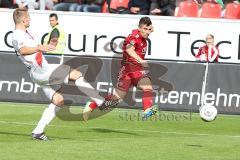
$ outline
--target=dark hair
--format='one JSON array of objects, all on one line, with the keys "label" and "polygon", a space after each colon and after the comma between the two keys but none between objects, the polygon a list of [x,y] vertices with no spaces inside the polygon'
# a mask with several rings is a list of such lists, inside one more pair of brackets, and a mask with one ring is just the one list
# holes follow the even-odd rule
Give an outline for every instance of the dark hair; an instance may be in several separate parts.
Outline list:
[{"label": "dark hair", "polygon": [[58,17],[56,13],[52,13],[48,16],[51,18],[51,17],[55,17],[57,21],[58,19]]},{"label": "dark hair", "polygon": [[148,17],[142,17],[139,22],[139,27],[142,27],[140,26],[145,25],[150,26],[152,23],[150,18]]}]

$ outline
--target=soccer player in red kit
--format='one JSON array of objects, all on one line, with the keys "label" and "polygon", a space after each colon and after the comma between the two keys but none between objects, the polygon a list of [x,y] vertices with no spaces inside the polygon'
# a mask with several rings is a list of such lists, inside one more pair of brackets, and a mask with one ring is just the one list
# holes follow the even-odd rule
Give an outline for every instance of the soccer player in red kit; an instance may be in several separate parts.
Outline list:
[{"label": "soccer player in red kit", "polygon": [[210,35],[207,35],[205,45],[199,48],[199,50],[198,54],[195,55],[196,59],[200,61],[209,62],[218,62],[219,55],[219,51],[217,47],[214,44],[214,36],[212,34],[208,34]]},{"label": "soccer player in red kit", "polygon": [[[153,95],[151,81],[148,75],[148,70],[147,72],[148,64],[144,58],[147,50],[147,42],[146,40],[153,31],[152,23],[149,17],[142,17],[139,22],[138,29],[133,30],[131,34],[125,39],[123,46],[123,57],[120,70],[118,74],[118,81],[114,92],[111,98],[115,100],[120,100],[124,98],[128,91],[131,86],[136,86],[142,90],[143,92],[142,102],[143,106],[143,117],[149,117],[155,114],[157,110],[153,105]],[[88,102],[83,112],[83,116],[85,120],[87,120],[91,111],[98,107],[95,102]],[[99,107],[101,110],[105,108]]]}]

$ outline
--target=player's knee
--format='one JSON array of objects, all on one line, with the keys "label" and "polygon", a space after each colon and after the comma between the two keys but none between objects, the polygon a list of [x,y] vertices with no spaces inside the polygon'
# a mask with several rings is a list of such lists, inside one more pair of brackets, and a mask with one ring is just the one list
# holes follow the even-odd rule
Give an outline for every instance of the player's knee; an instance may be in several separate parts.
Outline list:
[{"label": "player's knee", "polygon": [[125,97],[126,93],[126,91],[118,90],[120,89],[115,89],[113,96],[113,99],[123,99]]},{"label": "player's knee", "polygon": [[74,81],[78,79],[78,78],[82,76],[81,72],[77,70],[73,70],[70,72],[69,79],[73,81]]},{"label": "player's knee", "polygon": [[151,85],[144,85],[143,87],[142,85],[142,90],[147,91],[153,91],[153,89]]},{"label": "player's knee", "polygon": [[53,103],[56,105],[60,107],[64,105],[64,99],[62,95],[58,93],[56,93],[53,97]]},{"label": "player's knee", "polygon": [[139,81],[138,86],[140,89],[145,90],[153,90],[151,83],[151,80],[147,77],[145,77]]}]

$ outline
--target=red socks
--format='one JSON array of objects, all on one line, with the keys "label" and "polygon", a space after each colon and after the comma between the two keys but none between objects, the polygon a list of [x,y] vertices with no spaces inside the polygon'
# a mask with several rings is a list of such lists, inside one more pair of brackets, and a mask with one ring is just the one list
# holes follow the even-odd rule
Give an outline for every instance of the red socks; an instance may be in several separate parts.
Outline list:
[{"label": "red socks", "polygon": [[92,110],[96,109],[98,107],[96,102],[92,101],[89,106]]},{"label": "red socks", "polygon": [[[144,89],[143,94],[142,100],[143,108],[144,111],[149,108],[152,107],[153,103],[153,94],[152,90],[145,90]],[[98,107],[96,103],[97,102],[92,101],[89,106],[92,110],[96,109]],[[112,95],[109,95],[104,98],[107,100],[108,100],[112,98]]]},{"label": "red socks", "polygon": [[[92,110],[96,109],[98,106],[96,102],[94,101],[92,101],[89,106]],[[111,95],[109,95],[105,97],[105,100],[109,100],[113,98],[113,96]]]},{"label": "red socks", "polygon": [[143,109],[144,111],[149,108],[152,107],[153,101],[153,94],[152,90],[143,90],[143,95],[142,99]]}]

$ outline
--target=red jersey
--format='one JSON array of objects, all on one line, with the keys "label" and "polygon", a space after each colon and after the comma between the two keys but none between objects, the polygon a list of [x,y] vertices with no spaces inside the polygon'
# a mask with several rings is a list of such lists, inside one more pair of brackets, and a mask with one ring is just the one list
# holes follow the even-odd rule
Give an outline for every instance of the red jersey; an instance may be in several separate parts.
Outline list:
[{"label": "red jersey", "polygon": [[123,44],[122,50],[123,48],[123,58],[122,63],[123,65],[127,64],[131,63],[129,64],[141,65],[136,59],[131,57],[126,51],[127,46],[130,45],[134,46],[135,47],[135,51],[140,58],[144,59],[147,49],[147,43],[145,38],[143,38],[138,29],[134,29],[130,35],[126,38]]},{"label": "red jersey", "polygon": [[218,62],[219,52],[218,48],[215,46],[213,46],[213,47],[209,49],[210,48],[206,45],[204,46],[199,48],[199,51],[197,55],[195,55],[195,57],[201,60],[201,57],[203,56],[206,58],[202,61],[213,62]]}]

